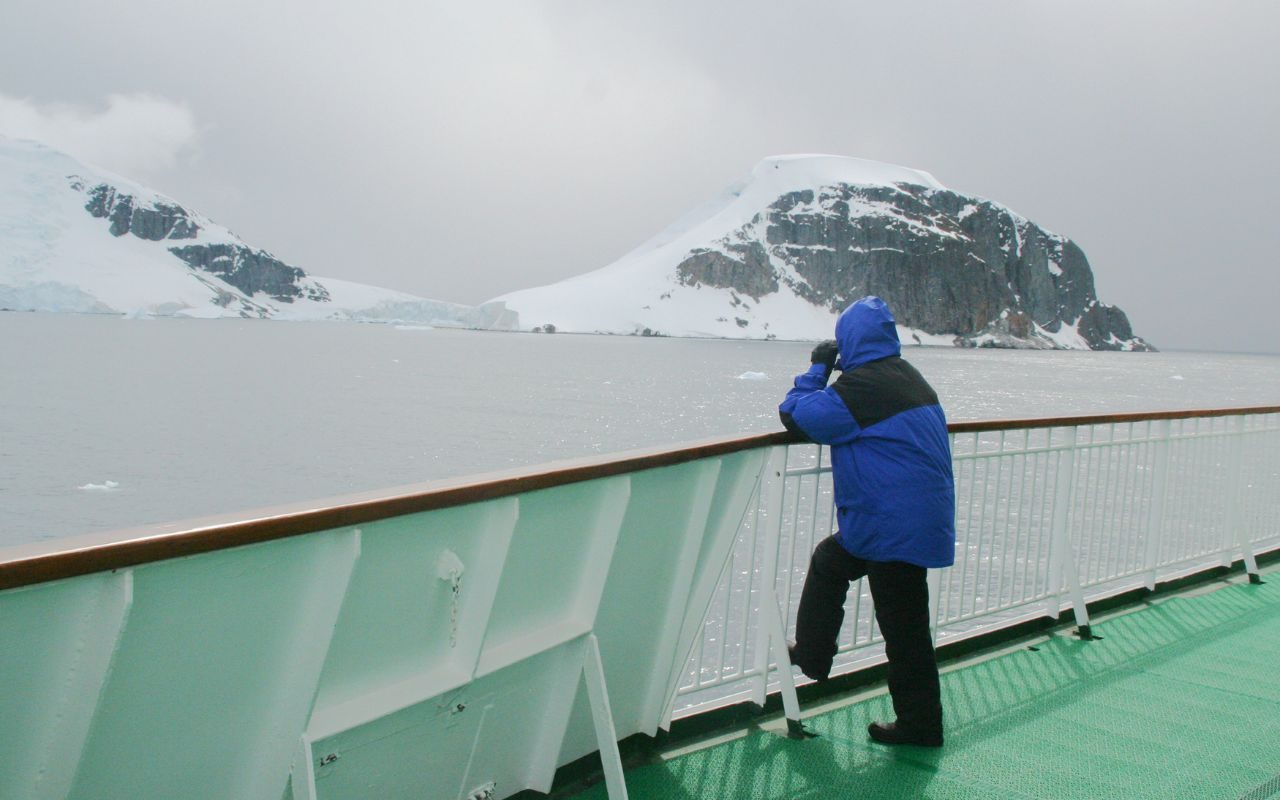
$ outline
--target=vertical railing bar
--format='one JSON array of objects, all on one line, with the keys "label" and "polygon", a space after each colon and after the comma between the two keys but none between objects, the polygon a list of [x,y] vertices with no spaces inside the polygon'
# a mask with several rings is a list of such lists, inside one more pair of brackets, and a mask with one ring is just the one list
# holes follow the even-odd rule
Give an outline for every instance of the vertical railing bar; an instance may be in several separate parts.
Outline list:
[{"label": "vertical railing bar", "polygon": [[1195,480],[1196,501],[1192,506],[1194,517],[1194,523],[1191,529],[1195,545],[1194,554],[1200,557],[1220,556],[1220,547],[1209,544],[1215,539],[1214,532],[1220,541],[1221,533],[1214,515],[1204,515],[1205,502],[1213,502],[1216,493],[1210,490],[1212,472],[1204,472],[1206,466],[1211,470],[1221,462],[1217,438],[1214,434],[1214,421],[1209,422],[1207,435],[1202,432],[1203,425],[1197,425],[1197,443],[1203,456],[1193,474],[1205,476],[1202,480]]},{"label": "vertical railing bar", "polygon": [[1185,475],[1196,466],[1197,444],[1190,435],[1191,425],[1179,420],[1178,427],[1178,469],[1170,474],[1171,480],[1176,480],[1177,490],[1172,496],[1176,498],[1176,527],[1174,533],[1175,549],[1172,554],[1174,562],[1184,560],[1192,556],[1187,534],[1190,529],[1188,519],[1188,510],[1193,499],[1191,493],[1186,488]]},{"label": "vertical railing bar", "polygon": [[[761,491],[756,495],[750,534],[741,538],[740,543],[736,543],[730,560],[728,580],[725,587],[721,620],[721,635],[718,659],[716,663],[716,682],[725,682],[730,671],[729,658],[729,646],[734,617],[733,613],[735,594],[735,584],[738,580],[739,567],[743,549],[751,550],[753,542],[759,531],[761,499],[763,495],[763,485]],[[737,640],[742,643],[746,632],[742,632]]]},{"label": "vertical railing bar", "polygon": [[729,621],[739,544],[744,538],[743,526],[749,526],[753,537],[757,528],[759,503],[763,473],[762,469],[747,499],[749,511],[744,511],[743,518],[735,535],[735,542],[722,569],[722,574],[717,583],[717,593],[723,590],[724,598],[720,617],[720,640],[718,660],[715,665],[715,678],[704,681],[703,673],[706,656],[707,620],[711,618],[711,607],[720,604],[716,595],[708,605],[708,616],[703,621],[698,642],[695,648],[694,662],[695,690],[721,684],[725,681],[725,665],[727,644],[729,637]]},{"label": "vertical railing bar", "polygon": [[[1041,470],[1048,470],[1048,459],[1041,453],[1035,453],[1028,457],[1032,465],[1030,469],[1030,481],[1032,485],[1027,496],[1027,573],[1022,577],[1032,595],[1039,595],[1039,564],[1043,542],[1043,512],[1036,509],[1036,499],[1040,493],[1038,487],[1041,482]],[[1030,435],[1026,447],[1030,447]]]},{"label": "vertical railing bar", "polygon": [[[794,584],[800,565],[797,559],[800,538],[798,521],[793,530],[788,565],[788,575],[781,610],[785,630],[789,620]],[[814,489],[813,502],[810,517],[810,526],[807,551],[811,553],[816,545],[817,533],[817,523],[822,485],[822,469],[823,447],[818,444],[816,465],[818,470],[814,477]]]},{"label": "vertical railing bar", "polygon": [[[1072,515],[1075,506],[1072,501],[1073,487],[1079,486],[1079,478],[1074,463],[1068,470],[1070,478],[1065,506],[1067,513],[1063,520],[1062,531],[1062,539],[1064,551],[1064,576],[1079,634],[1083,638],[1092,639],[1087,608],[1083,596],[1083,582],[1079,573],[1080,560],[1075,543],[1085,537],[1086,531],[1072,531]],[[1096,439],[1096,432],[1090,430],[1090,443]]]},{"label": "vertical railing bar", "polygon": [[1017,598],[1014,593],[1016,586],[1016,564],[1017,540],[1013,527],[1018,516],[1015,510],[1016,504],[1020,499],[1015,493],[1014,488],[1015,476],[1020,453],[1013,452],[1005,454],[1005,461],[1008,465],[1005,510],[1004,518],[1005,522],[1003,529],[1004,547],[1002,562],[1000,586],[1000,597],[1006,597],[1004,577],[1008,575],[1008,603],[1016,602]]},{"label": "vertical railing bar", "polygon": [[695,644],[693,658],[693,685],[700,688],[702,665],[705,657],[706,629],[705,619],[699,632],[698,639]]},{"label": "vertical railing bar", "polygon": [[[1019,497],[1015,491],[1015,482],[1019,461],[1019,454],[1016,449],[1006,450],[1002,458],[1002,472],[1006,477],[1004,509],[1001,537],[1003,541],[1002,562],[999,579],[999,596],[1002,600],[1001,605],[1008,606],[1017,601],[1015,592],[1017,584],[1016,579],[1017,551],[1018,542],[1014,528],[1019,515],[1017,509]],[[1006,590],[1006,578],[1008,585]],[[1010,448],[1016,447],[1011,444]]]},{"label": "vertical railing bar", "polygon": [[[1197,481],[1197,486],[1201,493],[1200,502],[1196,504],[1197,511],[1205,518],[1214,520],[1215,524],[1211,530],[1207,524],[1197,525],[1197,530],[1204,530],[1200,553],[1207,556],[1218,556],[1221,562],[1226,548],[1222,545],[1224,537],[1220,526],[1221,514],[1216,501],[1222,496],[1220,487],[1211,486],[1211,479]],[[1205,438],[1208,445],[1206,459],[1213,471],[1207,473],[1201,472],[1195,473],[1210,476],[1215,472],[1221,476],[1224,458],[1222,443],[1215,430],[1218,420],[1214,419],[1209,424],[1210,432]],[[1206,507],[1213,509],[1216,513],[1204,514]],[[1213,536],[1215,530],[1218,536]]]},{"label": "vertical railing bar", "polygon": [[[737,566],[741,555],[736,551],[740,548],[735,547],[735,551],[730,560],[730,571],[724,594],[724,608],[721,618],[721,634],[718,659],[716,663],[716,669],[717,681],[723,681],[726,676],[726,662],[728,655],[728,643],[729,639],[731,614],[734,594],[733,586],[737,573]],[[756,536],[757,524],[753,523],[751,531],[752,536]],[[759,496],[757,496],[756,503],[758,508]]]},{"label": "vertical railing bar", "polygon": [[981,507],[979,546],[979,554],[975,570],[975,594],[980,592],[983,599],[983,611],[990,611],[990,597],[991,551],[995,549],[994,532],[994,519],[996,515],[993,508],[990,522],[988,518],[988,501],[994,499],[994,494],[998,492],[999,460],[997,444],[996,456],[989,453],[983,458],[984,471],[983,496]]},{"label": "vertical railing bar", "polygon": [[[749,538],[746,557],[747,573],[746,584],[742,597],[742,614],[739,627],[737,658],[735,658],[736,674],[739,678],[747,677],[747,649],[748,633],[751,629],[751,599],[756,578],[756,555],[761,537],[761,518],[768,515],[767,503],[771,489],[779,477],[771,475],[767,464],[772,463],[777,448],[772,448],[766,459],[765,477],[761,485],[752,528],[752,534]],[[724,625],[725,635],[722,645],[722,652],[727,651],[729,638],[728,633],[730,616],[726,616]],[[721,657],[721,674],[723,679],[725,655]],[[733,592],[731,588],[728,606],[732,610],[731,600]]]},{"label": "vertical railing bar", "polygon": [[1240,529],[1244,535],[1243,543],[1251,544],[1254,525],[1252,501],[1254,494],[1251,490],[1258,473],[1258,466],[1255,461],[1252,444],[1257,434],[1258,416],[1245,416],[1243,420],[1242,440],[1241,485]]},{"label": "vertical railing bar", "polygon": [[[1028,469],[1034,467],[1034,462],[1031,456],[1026,452],[1029,448],[1029,431],[1023,430],[1022,453],[1020,457],[1020,465],[1018,491],[1018,514],[1019,524],[1014,533],[1019,545],[1015,550],[1016,572],[1020,589],[1018,596],[1020,601],[1026,602],[1028,587],[1028,567],[1031,556],[1031,539],[1029,528],[1033,506],[1029,503],[1032,497],[1027,488]],[[1030,472],[1034,477],[1034,468]]]},{"label": "vertical railing bar", "polygon": [[978,506],[977,502],[980,440],[981,432],[973,432],[969,443],[972,457],[967,463],[967,488],[965,500],[966,513],[963,548],[959,577],[957,617],[964,618],[972,615],[975,592],[971,591],[973,580],[971,576],[974,568],[974,550],[978,527],[975,521]]},{"label": "vertical railing bar", "polygon": [[[1126,442],[1117,444],[1117,469],[1111,501],[1115,504],[1110,527],[1115,543],[1109,552],[1110,568],[1110,577],[1119,577],[1127,572],[1127,559],[1125,555],[1127,548],[1129,526],[1124,522],[1128,520],[1127,488],[1128,484],[1128,471],[1130,464],[1130,445]],[[1131,423],[1120,425],[1131,433]]]},{"label": "vertical railing bar", "polygon": [[1139,572],[1140,565],[1135,555],[1136,549],[1138,514],[1135,498],[1136,464],[1138,460],[1135,455],[1138,445],[1135,441],[1135,423],[1131,422],[1126,424],[1127,432],[1127,441],[1124,447],[1121,474],[1121,487],[1119,493],[1119,503],[1122,510],[1122,521],[1123,541],[1117,550],[1118,558],[1118,574],[1127,576]]},{"label": "vertical railing bar", "polygon": [[981,538],[974,524],[975,508],[977,504],[980,432],[974,432],[973,457],[969,463],[970,471],[970,491],[968,501],[968,515],[966,527],[964,570],[962,576],[961,594],[965,601],[962,607],[966,615],[976,614],[976,590],[971,591],[971,583],[977,583],[970,580],[971,562],[975,558],[976,547],[975,538]]},{"label": "vertical railing bar", "polygon": [[1150,509],[1153,442],[1151,440],[1152,422],[1148,419],[1144,424],[1141,447],[1136,451],[1136,463],[1134,467],[1134,500],[1136,511],[1134,544],[1130,556],[1135,566],[1135,573],[1144,575],[1147,568],[1145,556],[1145,533],[1148,529],[1148,524]]},{"label": "vertical railing bar", "polygon": [[[1265,500],[1280,493],[1280,481],[1275,480],[1280,476],[1280,438],[1276,433],[1276,428],[1269,422],[1261,431],[1256,444],[1258,467],[1255,474],[1258,475],[1259,485],[1254,493],[1258,499],[1254,533],[1254,542],[1261,542],[1273,536],[1268,531],[1280,532],[1280,504],[1269,504],[1272,513],[1268,515],[1268,505]],[[1280,421],[1280,414],[1275,418]]]},{"label": "vertical railing bar", "polygon": [[1111,426],[1112,450],[1107,461],[1114,469],[1110,475],[1104,500],[1107,517],[1107,530],[1106,566],[1103,573],[1107,580],[1114,578],[1123,572],[1119,565],[1123,532],[1124,528],[1120,523],[1121,516],[1120,488],[1125,479],[1125,470],[1127,463],[1125,446],[1118,439],[1118,428],[1114,422]]},{"label": "vertical railing bar", "polygon": [[[1055,489],[1058,471],[1061,467],[1062,459],[1060,453],[1046,453],[1043,457],[1045,461],[1045,478],[1041,493],[1041,531],[1040,546],[1043,552],[1043,563],[1038,565],[1038,569],[1043,569],[1044,591],[1046,599],[1054,593],[1051,577],[1053,570],[1051,565],[1053,554],[1052,522],[1056,497]],[[1050,429],[1046,433],[1051,437],[1058,429]]]},{"label": "vertical railing bar", "polygon": [[1217,494],[1220,503],[1224,506],[1216,516],[1223,521],[1223,529],[1220,534],[1219,545],[1221,553],[1220,562],[1223,567],[1228,567],[1233,563],[1236,538],[1234,527],[1238,520],[1238,487],[1242,475],[1238,461],[1239,456],[1238,439],[1232,430],[1241,418],[1237,417],[1223,420],[1227,428],[1227,435],[1223,437],[1225,454],[1220,460],[1221,468],[1219,474],[1224,485]]},{"label": "vertical railing bar", "polygon": [[987,527],[987,502],[989,494],[990,478],[991,469],[989,456],[984,456],[981,460],[983,468],[982,492],[979,510],[979,519],[978,534],[976,540],[976,561],[974,571],[974,613],[977,613],[978,598],[982,583],[982,568],[986,549]]},{"label": "vertical railing bar", "polygon": [[[1089,442],[1081,444],[1077,438],[1078,461],[1072,460],[1076,465],[1073,480],[1075,502],[1070,511],[1072,523],[1080,529],[1083,537],[1090,526],[1090,521],[1087,514],[1080,511],[1089,509],[1090,477],[1094,475],[1093,466],[1093,448],[1089,446],[1093,442],[1093,426],[1083,426],[1077,433],[1078,438],[1082,433],[1089,435]],[[1088,551],[1084,551],[1087,567]],[[1080,480],[1076,481],[1076,475],[1080,476]]]},{"label": "vertical railing bar", "polygon": [[1141,567],[1135,556],[1135,540],[1137,536],[1138,510],[1135,500],[1136,465],[1138,461],[1135,454],[1140,445],[1136,442],[1135,427],[1138,423],[1130,422],[1125,425],[1129,434],[1123,453],[1119,499],[1121,511],[1121,529],[1125,535],[1118,550],[1119,574],[1127,576],[1138,572]]},{"label": "vertical railing bar", "polygon": [[1096,585],[1112,577],[1112,547],[1116,537],[1114,507],[1113,502],[1118,470],[1119,446],[1116,440],[1116,423],[1109,423],[1108,430],[1110,441],[1100,453],[1100,460],[1104,462],[1103,478],[1098,485],[1095,501],[1101,505],[1095,512],[1100,524],[1095,539],[1098,552],[1096,572],[1092,584]]},{"label": "vertical railing bar", "polygon": [[1091,575],[1096,575],[1100,547],[1093,546],[1095,542],[1102,544],[1099,540],[1105,529],[1099,530],[1100,522],[1095,516],[1095,511],[1098,507],[1098,495],[1103,484],[1101,473],[1106,470],[1102,462],[1102,450],[1094,446],[1100,431],[1099,426],[1095,425],[1089,427],[1090,437],[1090,446],[1082,451],[1085,460],[1077,469],[1077,485],[1082,493],[1082,502],[1074,506],[1078,516],[1074,518],[1073,525],[1079,529],[1076,536],[1071,538],[1080,556],[1076,560],[1080,572],[1079,581],[1080,585],[1089,585]]},{"label": "vertical railing bar", "polygon": [[[1038,458],[1026,452],[1030,449],[1030,431],[1023,430],[1023,445],[1024,451],[1022,459],[1023,465],[1019,491],[1024,500],[1020,502],[1020,515],[1023,520],[1020,530],[1020,538],[1023,543],[1023,558],[1021,580],[1023,588],[1022,597],[1024,601],[1028,599],[1028,591],[1034,591],[1034,582],[1031,577],[1034,573],[1032,566],[1032,523],[1034,519],[1034,503],[1035,489],[1038,467]],[[1028,474],[1030,474],[1031,488],[1027,488]]]},{"label": "vertical railing bar", "polygon": [[1196,549],[1192,535],[1195,529],[1193,510],[1199,499],[1193,494],[1194,486],[1189,486],[1188,475],[1192,475],[1199,467],[1200,449],[1203,443],[1191,436],[1191,430],[1199,424],[1194,419],[1181,426],[1181,431],[1184,437],[1180,443],[1182,451],[1181,469],[1176,476],[1179,482],[1178,501],[1178,538],[1179,548],[1177,552],[1178,560],[1186,560],[1196,555]]},{"label": "vertical railing bar", "polygon": [[1105,543],[1100,548],[1101,565],[1094,581],[1104,581],[1113,579],[1118,573],[1117,564],[1117,546],[1121,533],[1117,502],[1119,484],[1122,479],[1123,459],[1123,446],[1118,439],[1119,429],[1116,423],[1111,423],[1109,427],[1111,442],[1106,451],[1106,480],[1100,488],[1102,507],[1098,513],[1104,520]]},{"label": "vertical railing bar", "polygon": [[1179,547],[1177,554],[1179,560],[1186,560],[1194,555],[1190,532],[1194,529],[1189,517],[1194,499],[1190,491],[1185,489],[1186,475],[1199,467],[1199,442],[1192,437],[1187,429],[1199,424],[1194,420],[1189,424],[1180,425],[1180,431],[1184,436],[1181,443],[1184,454],[1182,469],[1177,475],[1181,491],[1177,493],[1179,510],[1178,519],[1178,539]]},{"label": "vertical railing bar", "polygon": [[[1109,460],[1104,461],[1104,457],[1110,457],[1111,449],[1109,445],[1104,447],[1090,449],[1091,457],[1086,474],[1091,478],[1085,485],[1092,487],[1092,499],[1086,495],[1085,518],[1090,520],[1089,531],[1082,530],[1073,539],[1075,546],[1084,550],[1087,555],[1085,559],[1080,559],[1078,563],[1087,563],[1092,578],[1082,574],[1080,578],[1081,587],[1091,585],[1104,568],[1103,559],[1107,530],[1105,526],[1105,507],[1100,505],[1103,500],[1111,472]],[[1100,426],[1094,426],[1092,434],[1095,440],[1105,430]]]},{"label": "vertical railing bar", "polygon": [[[1048,492],[1038,492],[1041,469],[1045,470],[1046,482],[1050,459],[1048,454],[1036,454],[1031,472],[1032,484],[1028,507],[1029,515],[1029,523],[1034,520],[1035,529],[1034,546],[1034,561],[1031,556],[1033,541],[1028,540],[1028,557],[1029,577],[1024,580],[1036,588],[1036,594],[1039,594],[1040,563],[1043,552],[1045,505],[1042,497],[1037,511],[1036,498]],[[1044,433],[1049,436],[1047,429]]]},{"label": "vertical railing bar", "polygon": [[[1000,543],[1000,568],[995,576],[998,607],[1005,605],[1006,590],[1005,581],[1009,574],[1008,566],[1011,562],[1011,546],[1012,538],[1010,534],[1011,519],[1013,515],[1012,510],[1014,500],[1012,487],[1014,463],[1014,456],[1006,451],[1006,436],[1002,435],[999,479],[1006,485],[1000,493],[1003,503],[1003,511],[997,515],[1001,521],[999,535]],[[1013,583],[1009,582],[1009,591],[1012,591]]]},{"label": "vertical railing bar", "polygon": [[[1074,496],[1076,501],[1069,511],[1073,524],[1084,530],[1089,527],[1090,523],[1087,514],[1079,513],[1082,508],[1087,509],[1090,486],[1089,477],[1093,475],[1093,448],[1086,446],[1078,446],[1078,457],[1073,462],[1075,469],[1072,480],[1074,488]],[[1086,434],[1091,438],[1087,444],[1092,444],[1093,426],[1083,426],[1076,436]],[[1078,481],[1075,476],[1080,476]]]},{"label": "vertical railing bar", "polygon": [[[1208,544],[1217,525],[1207,523],[1203,517],[1202,510],[1209,495],[1206,489],[1211,481],[1206,479],[1194,481],[1195,497],[1190,509],[1193,519],[1193,525],[1188,529],[1193,543],[1192,555],[1199,557],[1207,557],[1212,551]],[[1207,465],[1211,467],[1217,456],[1216,438],[1212,436],[1212,421],[1208,426],[1210,431],[1207,435],[1202,432],[1204,427],[1203,421],[1197,421],[1195,445],[1199,459],[1195,465],[1192,475],[1207,475],[1203,468]]]},{"label": "vertical railing bar", "polygon": [[[789,601],[790,591],[790,566],[794,564],[795,543],[799,536],[800,529],[801,501],[803,494],[803,477],[797,477],[790,538],[790,556],[787,560],[788,570],[788,579],[785,594]],[[815,472],[813,476],[813,488],[816,510],[816,500],[818,493],[819,474]],[[817,455],[820,465],[822,445],[817,445],[818,451]],[[783,562],[779,551],[777,558],[779,570]],[[774,592],[777,597],[777,586],[775,581]],[[783,621],[784,630],[786,625],[786,618],[784,615]],[[783,547],[781,537],[779,543],[779,548]],[[786,606],[782,609],[785,613]]]},{"label": "vertical railing bar", "polygon": [[1230,505],[1226,519],[1227,534],[1232,537],[1232,544],[1226,553],[1230,563],[1234,563],[1234,548],[1239,547],[1246,571],[1251,583],[1259,583],[1261,579],[1255,557],[1246,532],[1238,526],[1242,525],[1240,509],[1244,499],[1245,469],[1244,458],[1244,438],[1246,426],[1246,417],[1240,416],[1231,420],[1232,433],[1230,475],[1234,476],[1233,491],[1227,494]]},{"label": "vertical railing bar", "polygon": [[1149,434],[1151,426],[1150,421],[1144,421],[1140,444],[1134,450],[1131,487],[1133,510],[1133,533],[1130,550],[1128,555],[1134,575],[1141,575],[1145,567],[1143,531],[1146,531],[1146,518],[1148,511],[1149,488],[1148,483],[1150,470],[1145,467],[1150,464],[1151,443]]},{"label": "vertical railing bar", "polygon": [[[787,484],[786,473],[791,449],[786,446],[775,447],[770,459],[770,464],[778,466],[769,469],[779,481],[780,487],[775,496],[769,496],[770,523],[767,527],[762,550],[763,559],[759,573],[760,592],[758,596],[761,607],[767,602],[776,602],[776,572],[784,510],[787,499]],[[756,615],[754,630],[754,661],[751,673],[753,702],[763,707],[767,696],[769,652],[768,644],[770,632],[763,611]],[[796,477],[796,499],[798,503],[799,481]]]},{"label": "vertical railing bar", "polygon": [[1145,421],[1141,444],[1135,451],[1132,487],[1134,514],[1133,528],[1134,534],[1130,551],[1128,555],[1135,574],[1141,574],[1145,567],[1145,560],[1143,554],[1143,536],[1142,532],[1146,530],[1147,500],[1149,496],[1148,478],[1149,470],[1144,467],[1150,463],[1150,452],[1151,444],[1149,440],[1150,421]]},{"label": "vertical railing bar", "polygon": [[1061,593],[1065,570],[1063,559],[1067,557],[1065,543],[1065,525],[1069,516],[1075,452],[1078,435],[1077,428],[1073,426],[1062,427],[1066,440],[1066,447],[1055,454],[1055,484],[1052,520],[1050,530],[1050,549],[1048,571],[1048,595],[1045,614],[1056,621],[1061,609]]}]

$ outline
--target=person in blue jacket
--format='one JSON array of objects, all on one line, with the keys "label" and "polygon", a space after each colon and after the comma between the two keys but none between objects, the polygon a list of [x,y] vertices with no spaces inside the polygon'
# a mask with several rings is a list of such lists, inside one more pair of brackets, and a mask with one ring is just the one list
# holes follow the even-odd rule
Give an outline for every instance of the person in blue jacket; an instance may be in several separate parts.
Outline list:
[{"label": "person in blue jacket", "polygon": [[[871,723],[870,738],[888,744],[942,745],[943,733],[939,680],[931,634],[926,569],[950,566],[954,561],[955,539],[954,481],[946,421],[936,393],[918,371],[902,358],[894,317],[882,299],[870,295],[850,305],[836,321],[836,340],[821,343],[813,350],[810,370],[798,376],[778,411],[787,428],[814,442],[830,446],[839,532],[814,548],[798,611],[795,642],[790,648],[792,663],[813,680],[828,678],[843,621],[845,597],[852,582],[867,576],[888,662],[888,684],[897,721]],[[837,365],[842,375],[828,387],[829,377]]]}]

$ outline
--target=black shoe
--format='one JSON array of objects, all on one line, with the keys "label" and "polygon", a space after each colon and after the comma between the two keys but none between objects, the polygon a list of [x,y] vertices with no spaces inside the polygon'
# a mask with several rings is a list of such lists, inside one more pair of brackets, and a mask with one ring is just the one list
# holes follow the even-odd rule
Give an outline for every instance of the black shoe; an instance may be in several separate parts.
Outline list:
[{"label": "black shoe", "polygon": [[943,736],[941,730],[902,728],[895,722],[873,722],[868,727],[868,732],[871,738],[878,742],[891,745],[904,744],[926,747],[941,747],[943,743]]}]

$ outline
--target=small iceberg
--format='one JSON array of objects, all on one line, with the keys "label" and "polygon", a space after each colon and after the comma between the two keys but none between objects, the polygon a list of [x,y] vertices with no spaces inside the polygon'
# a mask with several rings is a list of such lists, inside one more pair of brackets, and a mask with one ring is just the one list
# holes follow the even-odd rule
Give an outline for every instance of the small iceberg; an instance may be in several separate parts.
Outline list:
[{"label": "small iceberg", "polygon": [[738,380],[761,381],[768,380],[768,376],[766,373],[753,371],[747,371],[738,376]]},{"label": "small iceberg", "polygon": [[1170,377],[1172,380],[1176,380],[1180,381],[1185,379],[1182,375],[1174,375]]},{"label": "small iceberg", "polygon": [[111,480],[107,480],[101,484],[89,483],[76,487],[80,490],[94,492],[108,492],[117,490],[119,487],[119,483]]}]

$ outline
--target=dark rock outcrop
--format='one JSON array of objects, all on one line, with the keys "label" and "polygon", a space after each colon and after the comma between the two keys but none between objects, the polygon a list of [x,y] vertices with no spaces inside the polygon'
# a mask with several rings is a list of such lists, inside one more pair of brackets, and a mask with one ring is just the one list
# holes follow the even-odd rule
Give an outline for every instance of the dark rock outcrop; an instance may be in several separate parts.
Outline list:
[{"label": "dark rock outcrop", "polygon": [[680,283],[727,288],[757,300],[785,287],[811,303],[836,312],[866,294],[880,295],[891,305],[899,324],[933,334],[954,335],[961,346],[1052,346],[1049,336],[1072,325],[1092,349],[1154,349],[1134,335],[1122,310],[1097,301],[1092,273],[1083,251],[1073,241],[1049,232],[993,202],[944,190],[908,184],[881,186],[839,184],[783,195],[748,224],[724,237],[711,248],[694,249],[676,268]]},{"label": "dark rock outcrop", "polygon": [[214,275],[250,296],[262,292],[279,301],[289,302],[305,296],[314,300],[327,300],[328,296],[320,287],[313,285],[305,288],[300,284],[307,274],[302,270],[285,264],[264,251],[233,244],[204,244],[169,248],[171,252],[192,267]]},{"label": "dark rock outcrop", "polygon": [[110,219],[111,223],[110,232],[117,237],[131,233],[139,238],[151,241],[159,241],[165,239],[193,239],[201,229],[190,217],[186,210],[177,205],[158,202],[147,205],[138,204],[132,195],[118,193],[116,188],[106,184],[100,184],[89,191],[89,201],[85,207],[94,217]]},{"label": "dark rock outcrop", "polygon": [[[275,258],[265,251],[234,243],[196,243],[169,247],[169,251],[192,268],[217,277],[249,296],[262,292],[280,302],[291,302],[302,297],[323,302],[329,300],[328,292],[316,283],[306,281],[306,273]],[[79,178],[71,176],[71,187],[86,192],[89,199],[84,208],[93,216],[110,220],[110,234],[118,237],[128,234],[150,241],[196,239],[202,228],[187,210],[175,204],[156,201],[144,203],[108,184],[100,184],[87,190]],[[220,296],[213,302],[224,306],[231,302],[230,296]]]}]

